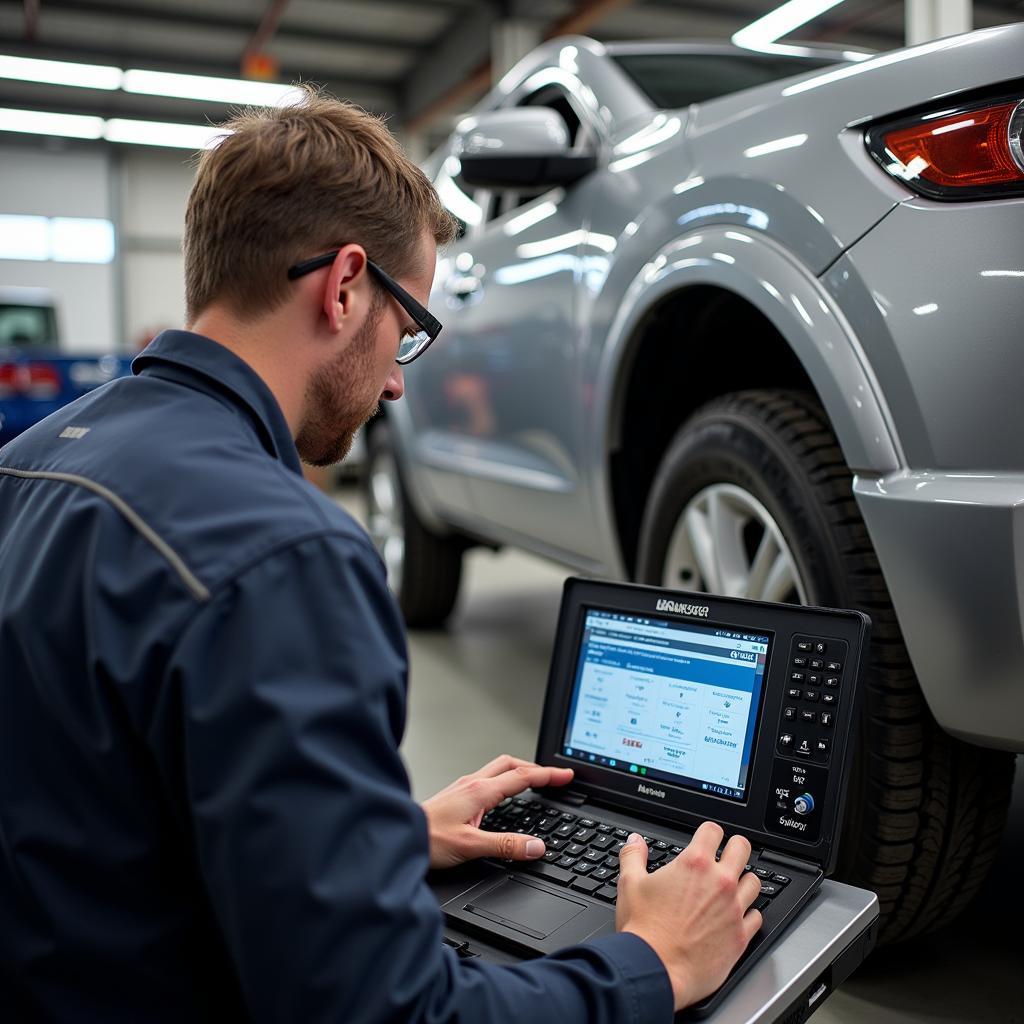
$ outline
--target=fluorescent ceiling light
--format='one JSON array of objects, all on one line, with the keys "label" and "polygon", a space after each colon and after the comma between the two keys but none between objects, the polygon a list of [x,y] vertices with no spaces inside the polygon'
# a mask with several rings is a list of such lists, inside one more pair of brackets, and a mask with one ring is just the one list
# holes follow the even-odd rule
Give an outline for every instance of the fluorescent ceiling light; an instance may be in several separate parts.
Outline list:
[{"label": "fluorescent ceiling light", "polygon": [[115,118],[107,121],[102,135],[107,141],[188,149],[194,150],[212,148],[220,138],[228,134],[224,129],[210,126],[145,121]]},{"label": "fluorescent ceiling light", "polygon": [[737,46],[769,53],[792,53],[803,54],[807,52],[806,48],[784,46],[775,42],[796,29],[836,6],[844,0],[789,0],[732,35],[732,42]]},{"label": "fluorescent ceiling light", "polygon": [[104,121],[100,117],[0,108],[0,131],[9,131],[23,133],[89,139],[99,139],[103,133]]},{"label": "fluorescent ceiling light", "polygon": [[0,54],[0,78],[56,85],[108,90],[123,90],[130,93],[237,104],[274,106],[297,102],[302,97],[302,91],[293,85],[209,76],[131,69],[126,71],[118,67],[29,58]]},{"label": "fluorescent ceiling light", "polygon": [[211,148],[228,133],[218,126],[159,122],[115,118],[108,120],[98,117],[5,108],[0,108],[0,132],[4,131],[72,138],[103,139],[112,142],[157,146],[195,150]]},{"label": "fluorescent ceiling light", "polygon": [[117,67],[28,58],[0,54],[0,78],[49,84],[106,90],[116,90],[121,88],[123,72]]},{"label": "fluorescent ceiling light", "polygon": [[295,102],[303,95],[302,91],[290,85],[186,74],[131,69],[124,72],[122,88],[127,92],[131,93],[239,104],[272,106]]},{"label": "fluorescent ceiling light", "polygon": [[61,262],[98,263],[103,264],[112,262],[115,254],[115,236],[112,222],[105,219],[69,217],[50,218],[50,259]]},{"label": "fluorescent ceiling light", "polygon": [[46,217],[40,216],[10,215],[0,215],[0,258],[33,261],[42,261],[48,259],[49,249],[48,222]]}]

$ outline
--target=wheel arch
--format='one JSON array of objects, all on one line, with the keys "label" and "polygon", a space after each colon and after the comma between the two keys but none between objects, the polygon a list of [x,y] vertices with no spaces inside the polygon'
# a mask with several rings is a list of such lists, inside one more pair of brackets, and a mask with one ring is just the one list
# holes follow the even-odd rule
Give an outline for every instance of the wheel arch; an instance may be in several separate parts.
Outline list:
[{"label": "wheel arch", "polygon": [[615,538],[624,571],[634,572],[641,518],[657,467],[676,430],[696,409],[718,395],[747,388],[775,388],[811,392],[823,406],[835,430],[848,465],[856,472],[872,475],[894,471],[904,462],[892,422],[867,358],[838,307],[810,271],[775,242],[728,226],[718,226],[680,237],[662,248],[635,276],[603,348],[595,408],[602,419],[590,434],[603,447],[594,454],[610,535]]}]

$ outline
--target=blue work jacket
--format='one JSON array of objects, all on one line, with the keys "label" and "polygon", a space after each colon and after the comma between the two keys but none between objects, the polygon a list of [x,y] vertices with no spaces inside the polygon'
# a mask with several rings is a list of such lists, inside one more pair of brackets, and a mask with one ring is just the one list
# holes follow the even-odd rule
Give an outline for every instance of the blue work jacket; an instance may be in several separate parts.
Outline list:
[{"label": "blue work jacket", "polygon": [[429,836],[398,753],[405,720],[407,664],[403,624],[386,584],[382,563],[360,525],[303,479],[293,439],[271,391],[246,363],[207,337],[168,330],[134,360],[134,376],[111,382],[54,414],[0,450],[0,1020],[90,1021],[459,1022],[635,1022],[671,1020],[671,988],[651,947],[632,934],[614,935],[512,968],[460,960],[441,943],[442,915],[426,883]]}]

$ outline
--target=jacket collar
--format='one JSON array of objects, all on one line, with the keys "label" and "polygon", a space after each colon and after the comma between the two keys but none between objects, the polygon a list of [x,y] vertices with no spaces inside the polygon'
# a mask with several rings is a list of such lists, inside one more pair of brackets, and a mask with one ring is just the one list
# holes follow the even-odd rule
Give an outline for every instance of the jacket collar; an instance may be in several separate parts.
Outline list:
[{"label": "jacket collar", "polygon": [[220,344],[205,336],[184,330],[164,330],[132,361],[132,373],[149,374],[189,384],[236,406],[247,416],[256,432],[263,448],[293,471],[301,475],[301,463],[292,437],[280,406],[265,382],[245,361]]}]

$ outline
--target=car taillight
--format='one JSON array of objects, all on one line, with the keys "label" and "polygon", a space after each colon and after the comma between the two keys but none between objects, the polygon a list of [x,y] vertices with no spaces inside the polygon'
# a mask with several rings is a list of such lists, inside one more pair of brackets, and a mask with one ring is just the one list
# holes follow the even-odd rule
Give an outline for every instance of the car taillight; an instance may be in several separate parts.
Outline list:
[{"label": "car taillight", "polygon": [[1024,101],[1015,98],[928,114],[871,128],[866,138],[870,152],[885,170],[919,193],[935,199],[958,200],[1024,195],[1024,150],[1021,145],[1024,128]]},{"label": "car taillight", "polygon": [[41,400],[49,400],[57,397],[61,390],[61,383],[60,376],[52,365],[32,362],[28,364],[26,385],[24,391],[28,397]]},{"label": "car taillight", "polygon": [[61,388],[60,377],[54,367],[45,363],[31,362],[26,364],[10,363],[0,363],[0,399],[19,396],[40,400],[52,400],[60,394]]},{"label": "car taillight", "polygon": [[16,380],[18,368],[16,364],[8,363],[0,363],[0,399],[11,397],[17,390]]}]

